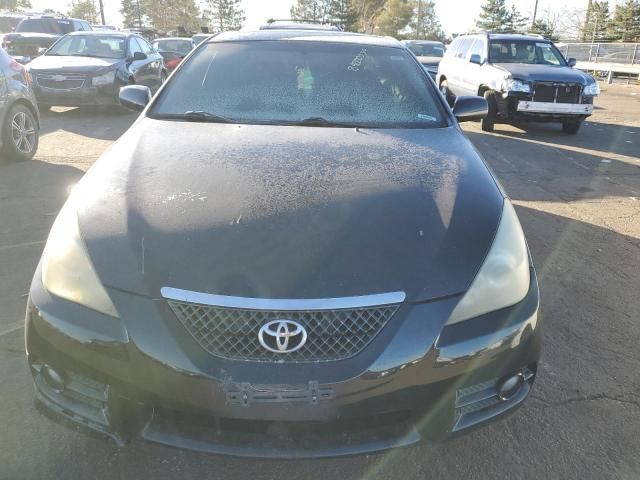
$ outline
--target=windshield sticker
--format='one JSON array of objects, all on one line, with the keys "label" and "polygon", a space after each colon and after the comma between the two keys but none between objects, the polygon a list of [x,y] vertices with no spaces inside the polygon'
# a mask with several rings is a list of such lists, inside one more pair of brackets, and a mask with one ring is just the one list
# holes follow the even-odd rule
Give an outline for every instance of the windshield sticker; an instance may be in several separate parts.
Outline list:
[{"label": "windshield sticker", "polygon": [[426,114],[418,114],[417,117],[418,119],[431,121],[434,122],[438,120],[434,117]]},{"label": "windshield sticker", "polygon": [[312,88],[313,90],[314,79],[310,69],[307,67],[302,68],[297,68],[297,77],[298,89],[307,92],[311,92]]},{"label": "windshield sticker", "polygon": [[362,64],[367,53],[367,49],[362,49],[356,56],[352,61],[350,65],[347,68],[348,70],[353,71],[359,71]]}]

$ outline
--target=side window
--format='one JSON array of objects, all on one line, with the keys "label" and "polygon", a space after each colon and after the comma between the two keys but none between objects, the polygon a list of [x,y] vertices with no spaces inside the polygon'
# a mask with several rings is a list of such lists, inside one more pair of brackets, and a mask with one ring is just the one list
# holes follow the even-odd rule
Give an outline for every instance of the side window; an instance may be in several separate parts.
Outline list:
[{"label": "side window", "polygon": [[146,41],[141,38],[136,38],[136,39],[140,45],[143,52],[147,55],[151,55],[153,52],[153,50],[150,45]]},{"label": "side window", "polygon": [[483,40],[479,39],[477,39],[473,44],[470,50],[470,53],[469,58],[473,55],[479,55],[482,62],[483,59],[484,61],[484,44]]},{"label": "side window", "polygon": [[461,39],[455,39],[449,46],[446,51],[445,56],[451,58],[455,57],[461,41]]},{"label": "side window", "polygon": [[84,21],[82,22],[81,22],[84,26],[84,30],[88,31],[92,30],[92,28],[90,24],[88,22]]},{"label": "side window", "polygon": [[474,40],[471,38],[465,38],[461,43],[460,47],[457,51],[456,54],[456,58],[463,59],[465,59],[470,48],[471,44]]},{"label": "side window", "polygon": [[138,42],[137,42],[136,38],[131,38],[129,42],[129,57],[133,57],[136,52],[141,52],[142,54],[142,49]]}]

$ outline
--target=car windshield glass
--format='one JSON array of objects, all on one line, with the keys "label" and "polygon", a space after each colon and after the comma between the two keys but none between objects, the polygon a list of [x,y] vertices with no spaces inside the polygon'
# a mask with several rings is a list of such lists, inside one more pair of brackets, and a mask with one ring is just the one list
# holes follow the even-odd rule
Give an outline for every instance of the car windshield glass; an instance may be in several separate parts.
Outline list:
[{"label": "car windshield glass", "polygon": [[566,61],[562,55],[553,44],[545,41],[521,40],[494,40],[490,41],[489,58],[490,63],[516,63],[566,66]]},{"label": "car windshield glass", "polygon": [[16,29],[16,32],[23,32],[44,33],[48,34],[61,35],[69,33],[73,31],[73,26],[70,20],[47,18],[27,18],[20,23]]},{"label": "car windshield glass", "polygon": [[186,54],[190,52],[192,47],[192,42],[189,40],[182,40],[169,39],[165,40],[159,40],[154,42],[154,46],[158,51],[163,52],[175,52],[183,54]]},{"label": "car windshield glass", "polygon": [[46,54],[50,56],[83,56],[105,58],[124,58],[125,54],[125,39],[122,37],[89,35],[79,36],[66,36],[56,43]]},{"label": "car windshield glass", "polygon": [[420,128],[446,125],[436,89],[429,84],[425,73],[410,54],[402,49],[397,48],[311,41],[213,42],[193,57],[167,86],[151,110],[150,115],[156,117],[169,117],[193,111],[205,112],[241,123],[303,123],[318,126],[366,126]]},{"label": "car windshield glass", "polygon": [[444,49],[442,45],[434,44],[410,44],[409,49],[417,56],[443,57],[444,53]]}]

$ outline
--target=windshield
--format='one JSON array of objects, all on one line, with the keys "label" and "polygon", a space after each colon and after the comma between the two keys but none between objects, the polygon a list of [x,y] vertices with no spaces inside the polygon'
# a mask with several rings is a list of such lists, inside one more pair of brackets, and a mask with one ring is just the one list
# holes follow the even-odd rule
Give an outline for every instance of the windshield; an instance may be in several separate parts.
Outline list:
[{"label": "windshield", "polygon": [[553,44],[545,41],[500,40],[494,40],[490,41],[489,60],[492,63],[515,63],[566,66],[566,61],[562,55]]},{"label": "windshield", "polygon": [[192,42],[188,40],[166,39],[168,40],[161,40],[155,41],[153,45],[155,49],[161,52],[175,52],[187,55],[191,51],[192,47]]},{"label": "windshield", "polygon": [[432,126],[441,126],[445,123],[436,92],[429,84],[426,75],[410,54],[403,49],[336,43],[324,43],[309,41],[290,41],[284,42],[258,41],[213,43],[197,53],[178,73],[164,91],[152,109],[151,116],[168,116],[190,112],[206,112],[240,123],[296,123],[310,118],[321,122],[365,126],[421,128]]},{"label": "windshield", "polygon": [[98,36],[94,35],[78,36],[74,35],[65,37],[52,46],[46,55],[51,56],[82,56],[104,58],[125,58],[125,38],[112,36]]},{"label": "windshield", "polygon": [[444,47],[440,44],[415,44],[408,44],[409,49],[417,56],[443,57],[444,53]]},{"label": "windshield", "polygon": [[44,18],[26,18],[16,27],[16,32],[22,32],[43,33],[57,35],[63,35],[74,31],[71,21],[62,19]]}]

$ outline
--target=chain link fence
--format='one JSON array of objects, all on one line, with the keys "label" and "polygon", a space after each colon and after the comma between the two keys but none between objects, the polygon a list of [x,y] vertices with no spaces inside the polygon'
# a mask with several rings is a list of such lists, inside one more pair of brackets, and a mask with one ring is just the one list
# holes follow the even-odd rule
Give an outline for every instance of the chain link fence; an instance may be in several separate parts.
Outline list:
[{"label": "chain link fence", "polygon": [[566,58],[574,58],[579,62],[588,62],[627,65],[633,66],[640,65],[640,43],[572,43],[557,45]]}]

